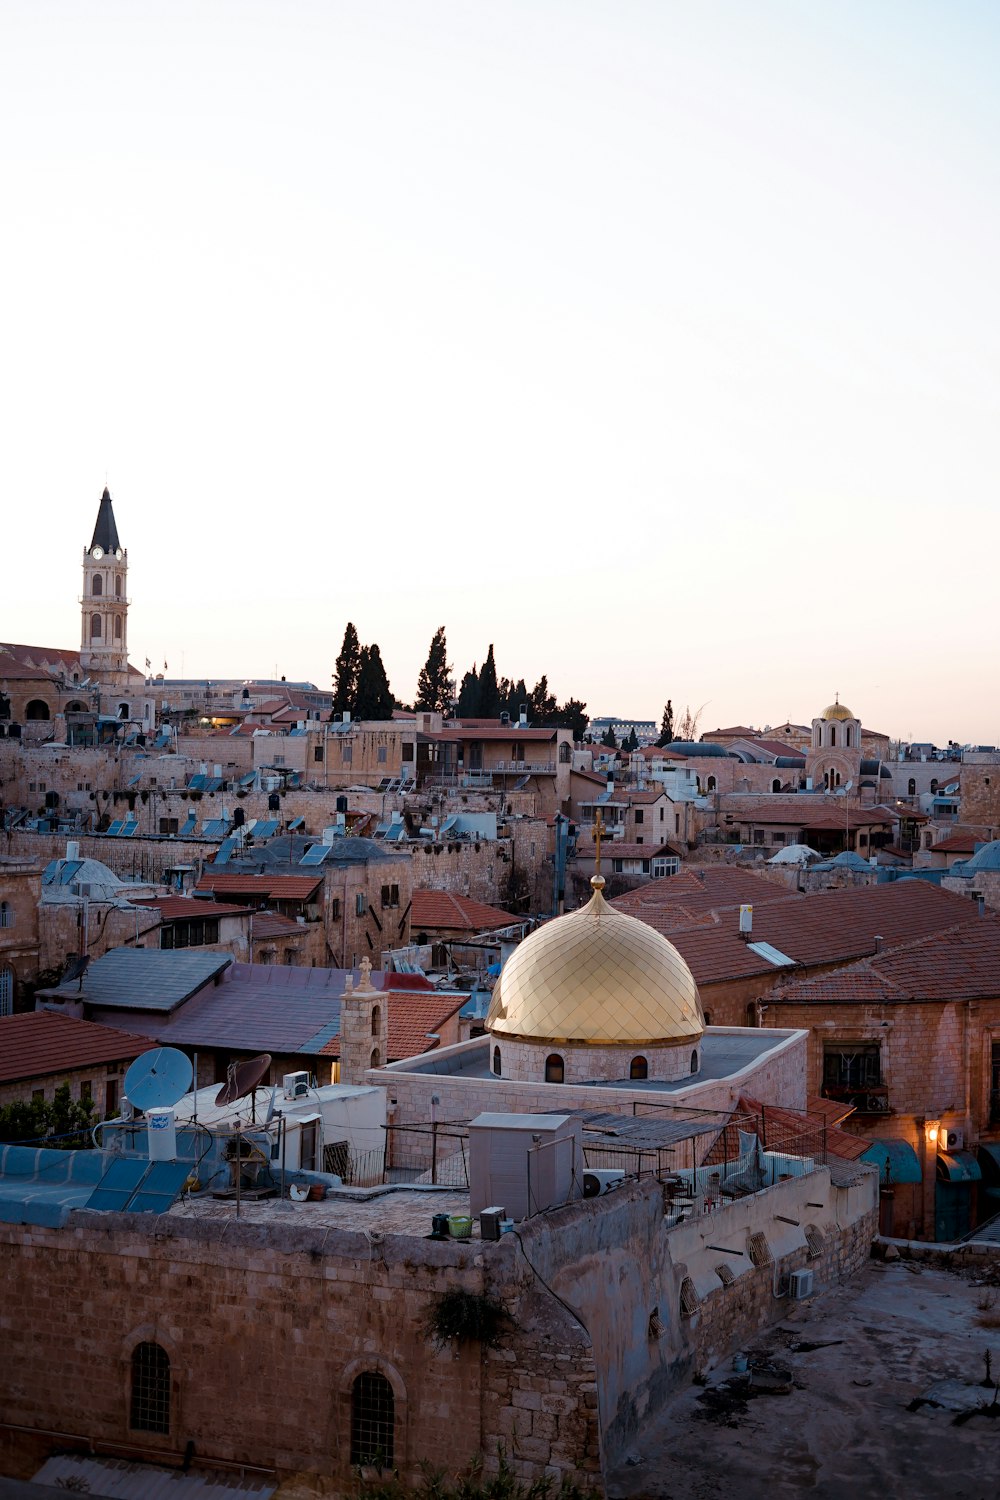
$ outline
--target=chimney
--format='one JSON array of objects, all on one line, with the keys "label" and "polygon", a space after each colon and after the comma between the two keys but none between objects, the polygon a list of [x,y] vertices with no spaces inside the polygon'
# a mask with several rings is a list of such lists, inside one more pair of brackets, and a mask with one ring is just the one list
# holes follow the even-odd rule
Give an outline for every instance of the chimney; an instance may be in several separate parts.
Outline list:
[{"label": "chimney", "polygon": [[978,914],[981,918],[985,916],[986,912],[986,904],[984,895],[980,894],[977,898]]},{"label": "chimney", "polygon": [[875,935],[874,940],[875,952],[876,956],[882,952],[884,939],[882,935]]}]

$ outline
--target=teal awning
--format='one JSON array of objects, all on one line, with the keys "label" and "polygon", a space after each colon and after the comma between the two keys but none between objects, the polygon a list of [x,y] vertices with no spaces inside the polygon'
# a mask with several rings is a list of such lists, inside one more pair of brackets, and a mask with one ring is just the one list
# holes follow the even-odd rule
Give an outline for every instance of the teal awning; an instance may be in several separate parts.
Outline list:
[{"label": "teal awning", "polygon": [[955,1183],[960,1182],[971,1182],[981,1180],[981,1171],[975,1156],[969,1151],[960,1150],[949,1153],[939,1151],[937,1172],[939,1178]]},{"label": "teal awning", "polygon": [[881,1140],[873,1143],[862,1155],[861,1160],[870,1162],[878,1166],[882,1183],[901,1184],[915,1184],[923,1181],[919,1159],[909,1143],[899,1140]]},{"label": "teal awning", "polygon": [[978,1147],[978,1155],[980,1164],[984,1171],[984,1176],[987,1180],[1000,1182],[1000,1143],[989,1143],[981,1142]]}]

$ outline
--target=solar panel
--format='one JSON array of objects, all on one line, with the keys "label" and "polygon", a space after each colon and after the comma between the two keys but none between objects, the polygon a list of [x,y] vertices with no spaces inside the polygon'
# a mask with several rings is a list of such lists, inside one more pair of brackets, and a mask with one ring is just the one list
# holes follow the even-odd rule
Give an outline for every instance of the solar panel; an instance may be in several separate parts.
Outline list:
[{"label": "solar panel", "polygon": [[138,1188],[148,1169],[149,1163],[145,1158],[122,1158],[112,1161],[87,1203],[86,1207],[106,1211],[123,1211],[128,1201]]},{"label": "solar panel", "polygon": [[319,844],[311,847],[303,856],[299,862],[300,865],[317,865],[322,864],[328,853],[330,846]]},{"label": "solar panel", "polygon": [[220,838],[225,835],[227,828],[227,823],[221,819],[210,819],[203,824],[202,836],[206,838]]},{"label": "solar panel", "polygon": [[291,821],[288,826],[290,832],[298,829],[304,826],[304,817],[298,817]]},{"label": "solar panel", "polygon": [[191,776],[188,786],[188,790],[204,790],[206,779],[206,775],[202,773]]},{"label": "solar panel", "polygon": [[135,775],[128,780],[127,785],[130,787],[138,785],[141,779],[141,773],[136,775]]},{"label": "solar panel", "polygon": [[124,820],[113,821],[107,830],[107,835],[119,835],[124,825]]},{"label": "solar panel", "polygon": [[226,863],[240,843],[240,838],[236,835],[230,835],[223,841],[215,855],[214,863],[219,864]]},{"label": "solar panel", "polygon": [[139,824],[137,820],[126,820],[121,831],[122,836],[130,837],[135,836],[139,828]]},{"label": "solar panel", "polygon": [[278,820],[260,820],[255,823],[253,829],[254,838],[271,838],[280,826]]},{"label": "solar panel", "polygon": [[191,1162],[158,1162],[151,1163],[148,1173],[127,1205],[127,1211],[141,1213],[148,1212],[159,1213],[166,1212],[176,1199],[191,1171]]}]

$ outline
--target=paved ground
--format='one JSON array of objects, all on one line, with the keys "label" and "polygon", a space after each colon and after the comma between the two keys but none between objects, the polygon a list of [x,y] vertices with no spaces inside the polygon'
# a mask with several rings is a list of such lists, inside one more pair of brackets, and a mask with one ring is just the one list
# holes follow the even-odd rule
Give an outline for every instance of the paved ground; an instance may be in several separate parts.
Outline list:
[{"label": "paved ground", "polygon": [[[747,1350],[751,1357],[768,1358],[792,1371],[793,1390],[739,1401],[731,1366],[709,1372],[707,1386],[690,1388],[654,1419],[634,1450],[641,1463],[620,1468],[610,1479],[609,1494],[616,1500],[786,1500],[806,1494],[825,1500],[993,1500],[1000,1491],[1000,1421],[978,1416],[956,1423],[957,1413],[993,1396],[978,1384],[985,1377],[984,1351],[992,1349],[994,1375],[1000,1374],[1000,1327],[982,1327],[982,1319],[1000,1324],[1000,1289],[975,1285],[976,1277],[899,1263],[871,1263],[848,1285],[791,1308],[782,1324]],[[812,1352],[793,1349],[796,1344],[844,1341]],[[930,1394],[945,1404],[907,1409]]]}]

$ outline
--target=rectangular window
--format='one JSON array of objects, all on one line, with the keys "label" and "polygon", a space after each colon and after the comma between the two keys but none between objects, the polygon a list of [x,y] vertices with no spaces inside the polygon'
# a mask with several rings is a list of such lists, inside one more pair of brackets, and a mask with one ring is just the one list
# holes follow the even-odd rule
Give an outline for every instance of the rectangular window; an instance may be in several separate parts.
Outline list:
[{"label": "rectangular window", "polygon": [[342,763],[346,765],[352,764],[353,756],[353,747],[349,744],[342,744],[341,749]]},{"label": "rectangular window", "polygon": [[659,819],[662,823],[665,819],[665,808],[661,806],[659,810]]},{"label": "rectangular window", "polygon": [[415,747],[413,743],[404,743],[402,746],[402,752],[401,759],[405,762],[413,762]]},{"label": "rectangular window", "polygon": [[42,1088],[32,1090],[32,1102],[43,1102],[45,1097],[44,1089]]},{"label": "rectangular window", "polygon": [[994,1040],[991,1045],[991,1074],[990,1097],[990,1126],[1000,1125],[1000,1041]]},{"label": "rectangular window", "polygon": [[772,835],[772,842],[775,844],[784,844],[785,840],[785,836],[783,832],[774,832]]},{"label": "rectangular window", "polygon": [[159,820],[159,831],[161,835],[176,835],[179,828],[179,820],[175,817],[161,817]]},{"label": "rectangular window", "polygon": [[313,756],[314,762],[323,762],[324,754],[322,745],[317,745],[314,747]]},{"label": "rectangular window", "polygon": [[825,1043],[823,1050],[823,1079],[822,1094],[827,1097],[850,1103],[860,1112],[883,1113],[888,1110],[888,1093],[882,1078],[880,1046],[878,1042],[858,1042]]},{"label": "rectangular window", "polygon": [[638,825],[643,824],[644,820],[644,813],[643,809],[635,809],[635,823]]},{"label": "rectangular window", "polygon": [[765,841],[765,830],[755,829],[753,833],[753,843],[756,845],[763,845]]},{"label": "rectangular window", "polygon": [[365,893],[359,891],[356,895],[356,916],[360,917],[365,915],[367,908],[367,902]]},{"label": "rectangular window", "polygon": [[398,908],[399,904],[399,889],[398,884],[388,884],[381,887],[381,904],[383,909],[392,908]]},{"label": "rectangular window", "polygon": [[92,1081],[88,1080],[83,1080],[80,1086],[80,1101],[83,1103],[91,1102],[93,1097]]},{"label": "rectangular window", "polygon": [[331,920],[339,920],[341,915],[341,903],[339,898],[333,898],[331,901]]},{"label": "rectangular window", "polygon": [[680,814],[675,812],[675,833],[680,833]]},{"label": "rectangular window", "polygon": [[377,762],[384,765],[387,761],[387,746],[381,745],[377,747]]}]

